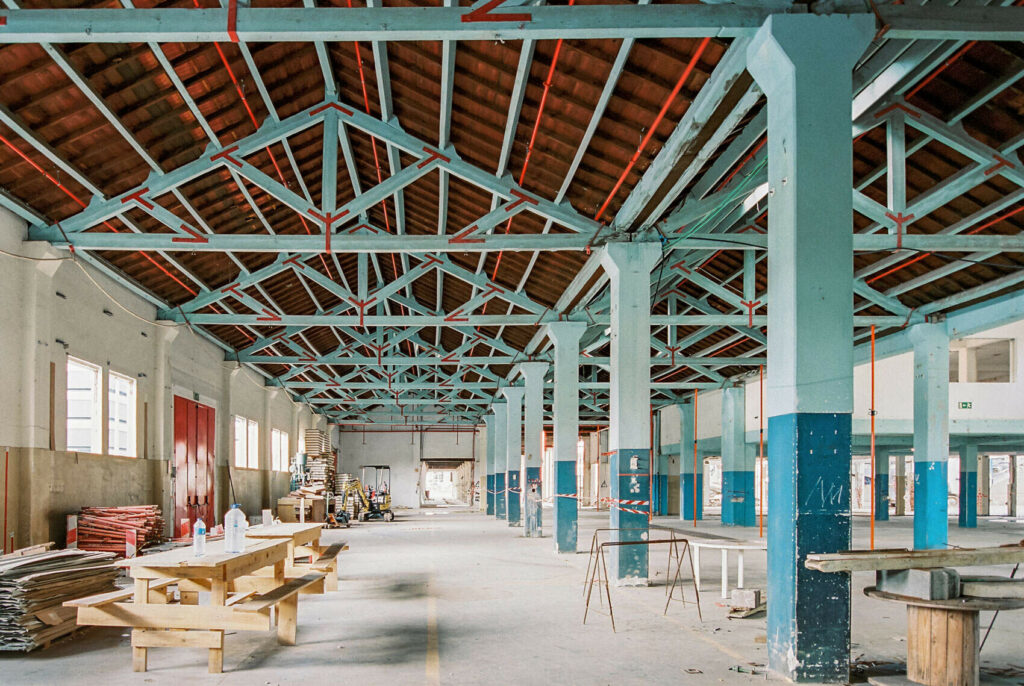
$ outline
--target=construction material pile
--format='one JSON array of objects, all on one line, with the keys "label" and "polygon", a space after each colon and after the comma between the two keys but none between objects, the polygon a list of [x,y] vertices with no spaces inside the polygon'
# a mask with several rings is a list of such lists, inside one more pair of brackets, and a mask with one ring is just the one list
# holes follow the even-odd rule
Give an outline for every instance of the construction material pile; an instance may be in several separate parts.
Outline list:
[{"label": "construction material pile", "polygon": [[308,486],[320,489],[324,492],[332,492],[335,485],[336,459],[336,454],[332,449],[327,434],[317,429],[310,429],[305,431],[306,469],[308,476]]},{"label": "construction material pile", "polygon": [[164,525],[159,505],[143,505],[141,506],[107,507],[86,507],[78,514],[78,547],[83,550],[112,552],[123,556],[125,552],[126,533],[133,529],[136,533],[136,546],[139,551],[162,540]]},{"label": "construction material pile", "polygon": [[0,651],[19,651],[26,652],[42,647],[76,629],[76,608],[62,608],[63,602],[85,596],[117,590],[114,581],[119,572],[112,563],[115,557],[114,553],[77,550],[61,550],[24,554],[17,552],[0,557]]}]

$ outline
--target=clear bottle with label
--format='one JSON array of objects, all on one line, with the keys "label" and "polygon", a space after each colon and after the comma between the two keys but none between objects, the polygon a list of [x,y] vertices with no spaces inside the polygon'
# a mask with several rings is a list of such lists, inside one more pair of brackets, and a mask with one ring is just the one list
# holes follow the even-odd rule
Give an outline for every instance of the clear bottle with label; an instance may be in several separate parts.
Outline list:
[{"label": "clear bottle with label", "polygon": [[247,526],[246,518],[238,503],[232,505],[230,510],[225,516],[224,520],[225,536],[225,552],[230,553],[242,553],[245,547],[245,530]]},{"label": "clear bottle with label", "polygon": [[206,536],[207,531],[206,526],[201,518],[197,518],[193,527],[193,551],[195,557],[201,557],[205,555]]}]

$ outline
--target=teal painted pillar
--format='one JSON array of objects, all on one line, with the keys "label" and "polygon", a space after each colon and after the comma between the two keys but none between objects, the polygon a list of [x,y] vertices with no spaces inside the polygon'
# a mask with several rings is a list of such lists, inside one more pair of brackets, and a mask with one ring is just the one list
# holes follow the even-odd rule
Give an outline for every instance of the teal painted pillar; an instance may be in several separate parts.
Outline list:
[{"label": "teal painted pillar", "polygon": [[875,32],[871,15],[775,15],[770,16],[748,45],[747,68],[768,97],[768,244],[769,258],[767,398],[769,471],[768,518],[767,642],[770,669],[795,682],[847,682],[849,674],[850,626],[850,575],[815,572],[804,567],[807,554],[849,549],[851,540],[850,482],[853,375],[852,144],[850,139],[852,68]]},{"label": "teal painted pillar", "polygon": [[679,404],[680,434],[680,460],[679,464],[680,474],[679,486],[680,490],[680,519],[686,521],[703,520],[703,484],[704,480],[703,469],[703,459],[696,451],[696,434],[694,404],[691,400]]},{"label": "teal painted pillar", "polygon": [[874,475],[873,475],[875,490],[875,521],[888,521],[889,517],[889,452],[885,450],[880,450],[876,449]]},{"label": "teal painted pillar", "polygon": [[507,492],[506,483],[507,461],[507,438],[506,434],[507,420],[507,411],[505,402],[496,402],[492,404],[494,435],[494,515],[497,520],[507,520]]},{"label": "teal painted pillar", "polygon": [[578,500],[583,494],[577,492],[576,474],[577,448],[579,437],[579,341],[586,328],[586,324],[581,322],[557,322],[548,325],[548,334],[554,344],[553,441],[555,487],[554,491],[555,547],[557,553],[573,553],[577,552],[578,530]]},{"label": "teal painted pillar", "polygon": [[960,449],[959,509],[958,524],[960,528],[975,528],[977,524],[978,478],[978,445],[971,443],[966,443]]},{"label": "teal painted pillar", "polygon": [[745,440],[745,389],[741,387],[727,387],[723,389],[722,408],[722,426],[721,447],[722,469],[722,497],[721,520],[724,525],[733,526],[755,526],[755,463],[756,455],[748,449]]},{"label": "teal painted pillar", "polygon": [[486,415],[484,419],[486,431],[486,515],[494,515],[495,500],[494,485],[494,453],[495,449],[494,432],[494,415]]},{"label": "teal painted pillar", "polygon": [[[609,243],[602,252],[602,264],[610,279],[611,311],[610,403],[609,424],[610,527],[621,530],[612,532],[612,540],[621,541],[643,540],[647,536],[650,507],[651,446],[650,441],[650,356],[651,337],[650,316],[650,272],[661,254],[660,243]],[[612,547],[610,575],[621,585],[648,583],[648,550],[646,546]]]},{"label": "teal painted pillar", "polygon": [[948,541],[948,467],[949,445],[948,433],[949,413],[949,336],[944,322],[916,324],[909,329],[909,336],[914,348],[914,548],[919,549],[944,549]]},{"label": "teal painted pillar", "polygon": [[[537,498],[543,498],[543,492],[541,488],[541,476],[544,408],[543,403],[544,379],[549,366],[547,362],[527,362],[520,364],[520,369],[525,381],[525,418],[523,444],[523,493],[523,505],[526,506],[526,496],[532,489],[536,489]],[[540,533],[542,525],[542,507],[536,514],[536,531]],[[528,529],[526,535],[532,535]]]},{"label": "teal painted pillar", "polygon": [[668,514],[668,489],[669,455],[663,451],[661,438],[662,416],[660,411],[656,411],[653,418],[654,422],[653,432],[654,444],[652,448],[655,459],[654,480],[652,485],[654,513],[663,516]]},{"label": "teal painted pillar", "polygon": [[523,457],[522,446],[522,409],[525,387],[507,387],[502,389],[506,399],[507,418],[506,429],[506,479],[507,501],[507,520],[510,527],[521,526],[522,494],[521,474]]}]

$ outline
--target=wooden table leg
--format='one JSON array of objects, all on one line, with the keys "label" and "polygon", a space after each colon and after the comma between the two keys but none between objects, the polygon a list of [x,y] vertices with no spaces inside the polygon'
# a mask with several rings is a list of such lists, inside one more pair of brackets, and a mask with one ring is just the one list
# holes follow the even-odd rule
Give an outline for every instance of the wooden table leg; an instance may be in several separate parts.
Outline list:
[{"label": "wooden table leg", "polygon": [[[223,631],[217,630],[213,632],[219,636],[219,647],[213,647],[209,648],[208,661],[208,673],[223,673]],[[225,606],[227,598],[227,582],[223,579],[213,579],[211,583],[211,604],[217,606]]]},{"label": "wooden table leg", "polygon": [[295,645],[296,641],[297,625],[297,616],[298,594],[294,594],[277,604],[278,634],[278,642],[282,645]]},{"label": "wooden table leg", "polygon": [[[149,587],[150,583],[148,579],[134,579],[134,597],[133,602],[136,604],[144,605],[149,603]],[[148,652],[146,647],[132,647],[132,659],[133,671],[138,672],[147,672]]]},{"label": "wooden table leg", "polygon": [[941,609],[908,605],[907,675],[910,680],[930,686],[977,686],[979,682],[979,612]]}]

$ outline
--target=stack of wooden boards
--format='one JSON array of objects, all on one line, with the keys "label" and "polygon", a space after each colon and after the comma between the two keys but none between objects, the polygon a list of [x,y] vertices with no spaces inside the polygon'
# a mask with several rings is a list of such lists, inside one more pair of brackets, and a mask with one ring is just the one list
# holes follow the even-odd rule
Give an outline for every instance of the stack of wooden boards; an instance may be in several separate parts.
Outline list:
[{"label": "stack of wooden boards", "polygon": [[47,645],[52,641],[70,633],[77,628],[75,608],[62,608],[63,602],[89,595],[117,590],[114,581],[119,572],[112,563],[115,557],[114,553],[77,550],[49,551],[47,546],[38,546],[0,557],[0,650],[27,652]]},{"label": "stack of wooden boards", "polygon": [[125,533],[133,529],[136,533],[136,546],[139,551],[150,545],[161,542],[164,526],[159,505],[142,505],[140,506],[108,507],[84,507],[78,516],[78,548],[83,550],[112,552],[121,555],[125,553]]}]

